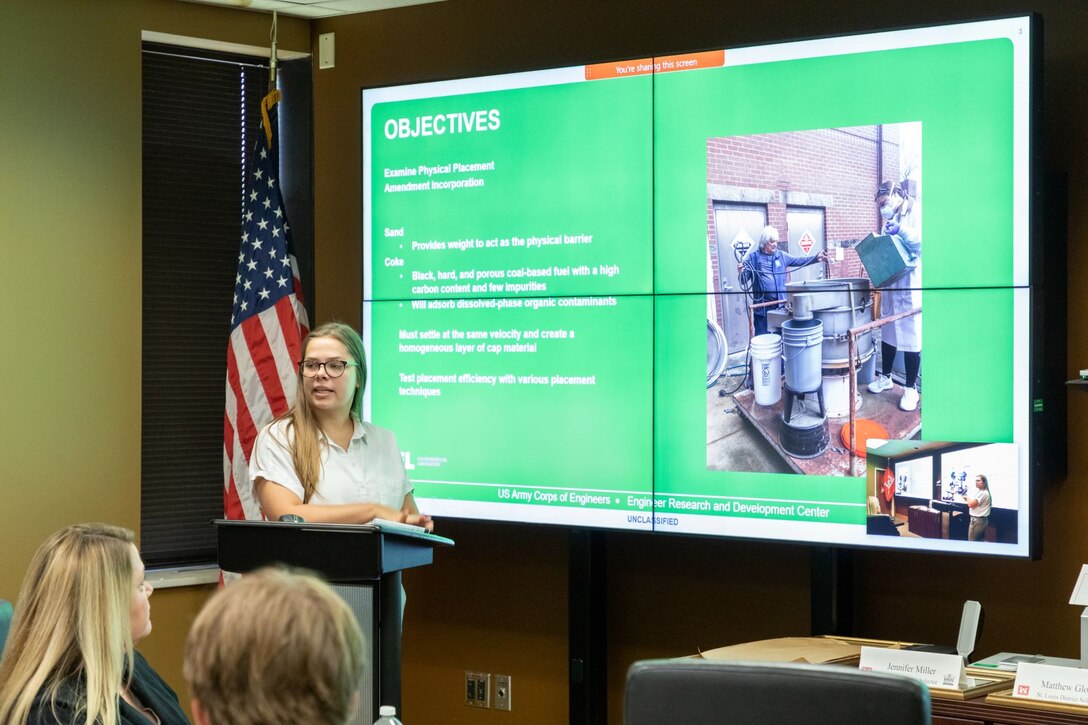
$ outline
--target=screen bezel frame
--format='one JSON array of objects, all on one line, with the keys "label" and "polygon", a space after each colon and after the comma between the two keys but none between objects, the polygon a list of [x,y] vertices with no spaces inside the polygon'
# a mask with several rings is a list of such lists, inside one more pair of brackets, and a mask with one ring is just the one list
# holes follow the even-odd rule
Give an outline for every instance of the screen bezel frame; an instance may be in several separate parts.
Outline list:
[{"label": "screen bezel frame", "polygon": [[[861,30],[835,34],[779,38],[713,47],[707,46],[649,53],[629,53],[592,58],[590,53],[579,63],[561,63],[547,66],[509,67],[499,72],[476,76],[437,74],[418,78],[411,82],[359,86],[360,136],[360,223],[362,237],[359,248],[363,286],[360,302],[364,327],[369,317],[366,307],[374,301],[367,298],[368,261],[364,241],[367,231],[369,181],[365,173],[367,147],[364,131],[367,91],[562,69],[595,64],[709,51],[746,49],[811,41],[828,41],[893,32],[952,28],[963,25],[1022,19],[1027,20],[1029,27],[1027,112],[1027,228],[1029,312],[1028,328],[1027,389],[1031,399],[1023,403],[1028,416],[1028,504],[1026,540],[1026,553],[984,552],[890,546],[885,542],[846,543],[673,531],[654,528],[643,529],[458,516],[456,520],[485,523],[556,527],[596,531],[697,537],[710,539],[773,543],[807,547],[892,551],[1005,559],[1039,559],[1042,554],[1042,491],[1046,481],[1055,473],[1049,469],[1042,443],[1045,439],[1043,415],[1037,401],[1051,399],[1056,394],[1054,384],[1046,374],[1048,368],[1042,344],[1043,333],[1050,296],[1048,287],[1043,284],[1047,265],[1040,249],[1045,205],[1042,168],[1039,152],[1042,148],[1042,89],[1043,77],[1042,16],[1035,11],[886,28]],[[1011,284],[1003,289],[1024,289]]]}]

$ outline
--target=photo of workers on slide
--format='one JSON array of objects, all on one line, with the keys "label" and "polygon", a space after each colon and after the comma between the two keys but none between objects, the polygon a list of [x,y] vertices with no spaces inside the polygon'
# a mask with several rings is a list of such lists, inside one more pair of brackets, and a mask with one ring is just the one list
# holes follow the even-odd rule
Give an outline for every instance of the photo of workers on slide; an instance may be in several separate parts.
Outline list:
[{"label": "photo of workers on slide", "polygon": [[711,470],[796,473],[812,475],[865,476],[866,440],[908,440],[921,435],[922,265],[922,124],[914,122],[707,139],[707,369],[707,468]]}]

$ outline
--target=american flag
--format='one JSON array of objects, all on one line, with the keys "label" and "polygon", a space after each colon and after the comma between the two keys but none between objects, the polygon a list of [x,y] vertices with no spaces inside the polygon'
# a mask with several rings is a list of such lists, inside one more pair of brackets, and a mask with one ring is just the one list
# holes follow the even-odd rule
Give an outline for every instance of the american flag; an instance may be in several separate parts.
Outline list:
[{"label": "american flag", "polygon": [[287,410],[296,393],[296,366],[301,356],[301,343],[308,331],[309,324],[303,303],[299,273],[278,182],[278,147],[275,143],[275,115],[273,107],[280,99],[280,91],[272,91],[261,101],[263,126],[252,161],[247,168],[240,245],[227,358],[226,397],[224,426],[224,506],[227,519],[261,519],[261,513],[249,484],[248,463],[257,432],[266,424]]}]

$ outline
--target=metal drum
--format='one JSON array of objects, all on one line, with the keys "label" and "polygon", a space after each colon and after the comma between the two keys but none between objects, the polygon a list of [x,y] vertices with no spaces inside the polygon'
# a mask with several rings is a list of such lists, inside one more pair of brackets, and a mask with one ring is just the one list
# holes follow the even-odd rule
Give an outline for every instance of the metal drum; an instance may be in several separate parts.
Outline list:
[{"label": "metal drum", "polygon": [[862,308],[871,296],[871,288],[866,278],[836,278],[807,280],[787,283],[787,296],[791,306],[796,309],[794,296],[798,294],[806,294],[810,296],[813,304],[811,309],[831,309],[841,307]]},{"label": "metal drum", "polygon": [[[805,319],[813,317],[821,321],[823,326],[822,362],[824,367],[847,366],[849,362],[848,330],[872,322],[873,316],[871,291],[867,278],[842,278],[838,279],[809,280],[787,283],[787,295],[794,319]],[[869,359],[875,350],[872,330],[858,336],[856,343],[856,363],[860,365]]]}]

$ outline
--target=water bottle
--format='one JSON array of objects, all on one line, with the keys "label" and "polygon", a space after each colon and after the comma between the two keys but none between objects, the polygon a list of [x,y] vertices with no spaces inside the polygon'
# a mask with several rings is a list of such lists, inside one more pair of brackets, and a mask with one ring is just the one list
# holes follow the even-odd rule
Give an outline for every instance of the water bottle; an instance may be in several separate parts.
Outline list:
[{"label": "water bottle", "polygon": [[373,725],[402,725],[401,721],[396,718],[396,708],[392,706],[384,705],[379,708],[379,718]]}]

